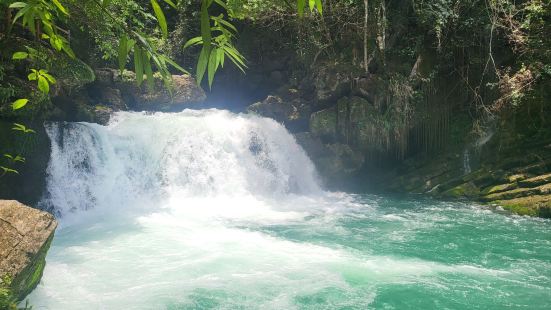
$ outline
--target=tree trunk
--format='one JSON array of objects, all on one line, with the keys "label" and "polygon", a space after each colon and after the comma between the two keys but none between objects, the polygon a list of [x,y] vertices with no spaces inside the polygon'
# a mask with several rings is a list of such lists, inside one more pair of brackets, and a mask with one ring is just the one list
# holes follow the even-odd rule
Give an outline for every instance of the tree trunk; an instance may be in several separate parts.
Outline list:
[{"label": "tree trunk", "polygon": [[364,30],[363,28],[364,34],[364,67],[366,74],[368,71],[368,64],[369,66],[368,57],[368,0],[364,0]]}]

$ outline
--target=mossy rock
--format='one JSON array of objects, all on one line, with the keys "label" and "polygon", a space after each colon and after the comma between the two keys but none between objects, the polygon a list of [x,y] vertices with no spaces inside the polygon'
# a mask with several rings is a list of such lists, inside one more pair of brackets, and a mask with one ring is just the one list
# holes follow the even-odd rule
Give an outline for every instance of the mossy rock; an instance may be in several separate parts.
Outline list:
[{"label": "mossy rock", "polygon": [[480,189],[475,185],[471,182],[468,182],[452,188],[446,191],[441,194],[442,197],[457,198],[474,198],[480,195]]},{"label": "mossy rock", "polygon": [[547,174],[546,174],[534,177],[520,181],[519,184],[524,187],[533,187],[544,184],[549,183],[551,183],[551,173]]},{"label": "mossy rock", "polygon": [[513,199],[496,201],[497,204],[501,206],[505,209],[513,213],[520,215],[537,216],[547,218],[551,218],[551,195],[535,195],[531,196]]},{"label": "mossy rock", "polygon": [[508,183],[504,184],[501,184],[492,186],[485,188],[482,192],[483,195],[487,195],[502,192],[512,190],[518,188],[518,184],[516,183]]}]

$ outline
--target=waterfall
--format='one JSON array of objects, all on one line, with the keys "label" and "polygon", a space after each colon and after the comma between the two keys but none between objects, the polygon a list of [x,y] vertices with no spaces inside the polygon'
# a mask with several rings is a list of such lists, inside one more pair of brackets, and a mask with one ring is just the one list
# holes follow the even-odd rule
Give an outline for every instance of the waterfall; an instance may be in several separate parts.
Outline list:
[{"label": "waterfall", "polygon": [[465,175],[471,173],[470,157],[470,153],[468,148],[466,148],[463,153],[463,172]]},{"label": "waterfall", "polygon": [[137,207],[158,204],[160,200],[176,196],[194,197],[239,196],[250,195],[271,196],[313,193],[320,190],[318,184],[314,166],[301,148],[283,126],[270,119],[253,116],[233,114],[229,112],[212,109],[199,111],[189,110],[174,114],[158,113],[118,112],[108,126],[85,123],[53,123],[46,126],[47,132],[52,142],[51,159],[48,169],[47,194],[41,204],[43,208],[54,210],[60,216],[86,210],[97,209],[106,211],[114,208],[121,209],[127,206]]}]

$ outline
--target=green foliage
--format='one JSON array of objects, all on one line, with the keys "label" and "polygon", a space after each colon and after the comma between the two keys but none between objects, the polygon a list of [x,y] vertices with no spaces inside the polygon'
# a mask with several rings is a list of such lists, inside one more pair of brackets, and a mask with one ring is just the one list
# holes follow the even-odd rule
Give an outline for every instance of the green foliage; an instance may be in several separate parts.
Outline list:
[{"label": "green foliage", "polygon": [[11,279],[7,276],[0,280],[0,310],[32,310],[32,307],[28,305],[28,301],[23,308],[17,306],[17,299],[14,295],[10,287],[11,283]]}]

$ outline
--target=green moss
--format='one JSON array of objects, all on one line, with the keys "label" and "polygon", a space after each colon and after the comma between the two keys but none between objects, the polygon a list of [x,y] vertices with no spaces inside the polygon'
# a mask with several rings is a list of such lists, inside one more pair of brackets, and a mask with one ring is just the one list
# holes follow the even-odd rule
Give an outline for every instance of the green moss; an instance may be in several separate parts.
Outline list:
[{"label": "green moss", "polygon": [[515,214],[522,215],[533,216],[537,216],[538,214],[537,208],[528,207],[528,206],[520,204],[504,204],[500,203],[500,204],[503,208],[504,209],[509,211]]},{"label": "green moss", "polygon": [[442,193],[443,198],[444,197],[459,198],[470,198],[477,197],[480,193],[480,192],[479,188],[475,186],[472,182],[467,182],[452,188]]}]

